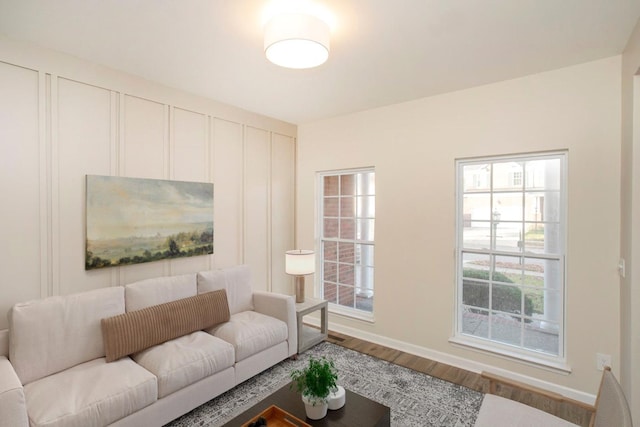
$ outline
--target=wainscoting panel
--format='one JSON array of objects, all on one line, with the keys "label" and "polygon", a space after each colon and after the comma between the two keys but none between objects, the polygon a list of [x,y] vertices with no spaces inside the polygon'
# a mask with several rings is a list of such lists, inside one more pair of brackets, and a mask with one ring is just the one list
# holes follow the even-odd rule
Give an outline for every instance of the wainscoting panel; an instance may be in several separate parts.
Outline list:
[{"label": "wainscoting panel", "polygon": [[167,179],[168,163],[168,109],[166,105],[152,101],[127,95],[124,95],[124,134],[121,142],[122,146],[121,170],[122,176],[157,179]]},{"label": "wainscoting panel", "polygon": [[47,191],[40,188],[40,164],[41,154],[39,136],[39,75],[36,71],[0,62],[0,117],[2,118],[0,128],[0,168],[2,176],[0,180],[0,191],[3,201],[0,217],[2,221],[2,245],[0,251],[0,269],[2,273],[0,301],[0,329],[7,327],[6,311],[17,301],[41,297],[41,269],[46,269],[46,260],[41,260],[40,246],[41,242],[41,208],[46,210],[46,206],[41,206],[40,191]]},{"label": "wainscoting panel", "polygon": [[269,226],[270,222],[269,205],[270,135],[267,131],[246,126],[245,131],[245,211],[244,261],[251,265],[255,288],[262,290],[270,290],[270,239],[271,231]]},{"label": "wainscoting panel", "polygon": [[[121,176],[156,179],[168,179],[169,161],[168,106],[152,101],[136,97],[124,95],[124,103],[123,138],[120,142],[121,146]],[[120,267],[120,283],[124,284],[147,278],[162,276],[171,274],[168,260]]]},{"label": "wainscoting panel", "polygon": [[56,140],[52,148],[52,189],[55,196],[52,200],[53,226],[57,232],[53,234],[53,253],[54,257],[53,284],[54,293],[66,294],[104,287],[111,285],[111,275],[107,268],[89,273],[84,270],[86,233],[85,226],[85,178],[86,174],[109,175],[111,168],[111,142],[112,98],[109,90],[61,78],[51,79],[58,97],[54,109],[57,127]]},{"label": "wainscoting panel", "polygon": [[178,108],[173,108],[172,127],[172,138],[170,143],[171,149],[171,179],[183,181],[188,181],[207,182],[209,161],[208,150],[209,148],[207,139],[208,131],[208,119],[206,115],[185,110]]},{"label": "wainscoting panel", "polygon": [[294,227],[295,219],[294,202],[295,172],[295,143],[294,138],[273,133],[271,143],[271,227],[272,231],[271,242],[271,273],[272,291],[282,293],[293,294],[293,278],[285,273],[285,251],[294,249]]},{"label": "wainscoting panel", "polygon": [[[207,115],[178,108],[172,108],[170,132],[170,155],[171,179],[183,181],[210,182],[208,170],[209,166],[208,119]],[[171,275],[187,273],[195,271],[207,270],[211,268],[211,255],[176,259],[169,261]],[[215,209],[215,187],[214,189],[214,211]]]},{"label": "wainscoting panel", "polygon": [[214,185],[214,266],[220,268],[241,264],[243,260],[243,208],[244,204],[243,195],[243,128],[242,124],[215,118],[212,121],[212,142],[213,164],[212,173]]}]

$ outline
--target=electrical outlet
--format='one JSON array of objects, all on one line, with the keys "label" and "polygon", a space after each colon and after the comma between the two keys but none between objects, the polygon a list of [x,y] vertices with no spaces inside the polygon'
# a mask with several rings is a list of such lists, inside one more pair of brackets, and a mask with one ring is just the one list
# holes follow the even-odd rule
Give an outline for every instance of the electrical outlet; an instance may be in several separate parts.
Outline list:
[{"label": "electrical outlet", "polygon": [[598,353],[596,355],[596,369],[599,371],[603,371],[605,366],[607,366],[611,367],[611,355]]}]

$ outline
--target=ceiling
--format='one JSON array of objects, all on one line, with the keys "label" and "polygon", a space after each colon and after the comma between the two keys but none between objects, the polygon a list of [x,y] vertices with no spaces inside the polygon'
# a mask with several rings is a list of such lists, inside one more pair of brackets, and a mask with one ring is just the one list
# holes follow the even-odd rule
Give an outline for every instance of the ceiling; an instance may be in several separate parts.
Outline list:
[{"label": "ceiling", "polygon": [[0,33],[13,39],[28,41],[209,98],[296,124],[504,80],[620,54],[640,16],[640,0],[320,0],[332,13],[335,19],[329,60],[319,68],[304,70],[284,69],[269,63],[263,54],[262,15],[266,0],[0,0]]}]

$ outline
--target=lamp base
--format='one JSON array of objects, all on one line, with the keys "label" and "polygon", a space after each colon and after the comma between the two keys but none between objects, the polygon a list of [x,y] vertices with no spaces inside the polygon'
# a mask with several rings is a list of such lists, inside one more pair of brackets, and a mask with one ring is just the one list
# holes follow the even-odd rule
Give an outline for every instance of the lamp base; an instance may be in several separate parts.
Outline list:
[{"label": "lamp base", "polygon": [[295,289],[296,303],[300,303],[304,302],[305,295],[304,276],[295,276]]}]

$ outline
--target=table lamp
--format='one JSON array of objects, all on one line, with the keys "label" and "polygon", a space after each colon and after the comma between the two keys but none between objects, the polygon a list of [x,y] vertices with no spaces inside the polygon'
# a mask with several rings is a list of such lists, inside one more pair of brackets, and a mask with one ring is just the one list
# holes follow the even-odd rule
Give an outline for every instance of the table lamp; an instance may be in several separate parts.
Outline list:
[{"label": "table lamp", "polygon": [[295,276],[295,287],[296,303],[304,302],[304,275],[315,273],[315,260],[314,251],[310,250],[300,250],[294,250],[286,251],[285,256],[285,271],[287,274]]}]

